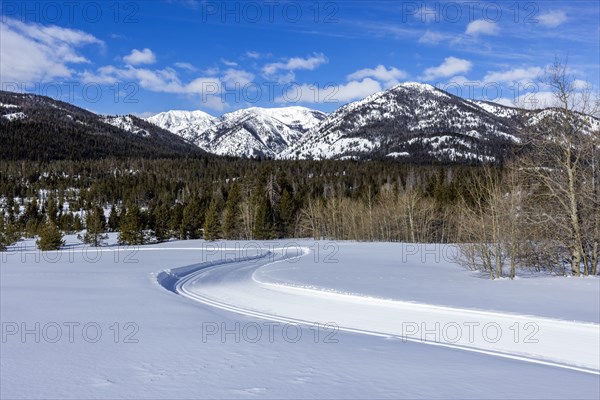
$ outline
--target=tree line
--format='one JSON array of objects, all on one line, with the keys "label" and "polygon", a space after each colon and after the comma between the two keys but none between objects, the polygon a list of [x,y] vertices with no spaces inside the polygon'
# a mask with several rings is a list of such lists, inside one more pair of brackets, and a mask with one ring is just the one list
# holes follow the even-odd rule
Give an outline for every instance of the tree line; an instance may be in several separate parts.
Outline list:
[{"label": "tree line", "polygon": [[174,239],[244,240],[307,237],[338,240],[458,243],[462,251],[461,262],[467,267],[483,271],[492,279],[515,276],[518,269],[530,269],[577,276],[598,274],[600,243],[600,136],[598,120],[590,118],[598,109],[598,103],[585,93],[576,90],[563,65],[557,62],[546,78],[548,86],[553,87],[558,99],[557,108],[530,132],[522,132],[524,140],[519,153],[504,165],[416,165],[384,160],[362,161],[282,161],[230,158],[61,160],[50,162],[0,161],[0,206],[0,247],[5,247],[24,237],[39,236],[38,245],[43,250],[60,248],[65,233],[79,233],[84,242],[96,246],[104,245],[107,232],[117,232],[121,244],[137,245]]}]

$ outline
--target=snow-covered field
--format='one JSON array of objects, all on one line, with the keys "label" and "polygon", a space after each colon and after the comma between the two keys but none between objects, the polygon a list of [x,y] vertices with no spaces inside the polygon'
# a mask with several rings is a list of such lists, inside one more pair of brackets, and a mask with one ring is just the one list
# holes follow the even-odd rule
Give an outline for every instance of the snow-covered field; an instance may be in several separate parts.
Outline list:
[{"label": "snow-covered field", "polygon": [[516,280],[489,281],[453,263],[454,248],[450,246],[297,241],[261,242],[228,242],[180,241],[134,248],[85,248],[71,237],[63,252],[37,253],[31,240],[0,256],[0,317],[2,324],[0,398],[417,398],[598,398],[600,394],[599,358],[600,336],[600,282],[599,278],[521,277]]}]

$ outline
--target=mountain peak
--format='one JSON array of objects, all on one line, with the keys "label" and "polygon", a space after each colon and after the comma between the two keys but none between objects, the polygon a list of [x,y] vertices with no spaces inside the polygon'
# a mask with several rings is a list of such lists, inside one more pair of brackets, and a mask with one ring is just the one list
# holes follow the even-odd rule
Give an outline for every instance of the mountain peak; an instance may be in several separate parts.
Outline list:
[{"label": "mountain peak", "polygon": [[292,106],[288,107],[269,108],[253,107],[238,110],[222,115],[219,119],[202,112],[198,113],[177,111],[168,111],[149,118],[147,120],[182,137],[188,141],[210,152],[221,155],[240,156],[257,156],[278,157],[279,153],[301,139],[304,134],[317,125],[326,117],[325,113],[304,107]]}]

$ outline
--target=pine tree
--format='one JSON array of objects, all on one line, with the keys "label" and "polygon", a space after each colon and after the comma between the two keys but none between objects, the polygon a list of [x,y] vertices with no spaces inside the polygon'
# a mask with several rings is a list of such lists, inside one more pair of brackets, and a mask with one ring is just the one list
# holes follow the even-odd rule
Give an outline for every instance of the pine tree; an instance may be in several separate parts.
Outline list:
[{"label": "pine tree", "polygon": [[8,240],[6,233],[4,218],[1,214],[0,217],[0,251],[2,251],[6,250],[6,246],[8,246],[9,245]]},{"label": "pine tree", "polygon": [[182,224],[182,234],[183,238],[188,239],[196,239],[200,237],[201,231],[203,224],[204,215],[204,211],[198,199],[194,197],[185,207],[183,211]]},{"label": "pine tree", "polygon": [[90,244],[93,246],[101,246],[108,237],[106,233],[106,222],[103,209],[99,206],[96,206],[89,210],[86,216],[86,232],[83,237],[84,243]]},{"label": "pine tree", "polygon": [[169,229],[172,233],[176,235],[176,237],[180,239],[184,239],[183,231],[182,226],[183,214],[184,208],[182,204],[178,203],[171,209],[170,216]]},{"label": "pine tree", "polygon": [[121,217],[119,235],[119,243],[129,245],[141,245],[145,243],[145,235],[141,212],[137,204],[135,204],[126,209],[123,209]]},{"label": "pine tree", "polygon": [[54,197],[50,195],[47,201],[46,210],[46,214],[47,218],[51,219],[55,224],[58,222],[58,209],[55,202]]},{"label": "pine tree", "polygon": [[80,215],[78,214],[76,214],[73,219],[73,231],[78,232],[80,232],[83,228],[83,227]]},{"label": "pine tree", "polygon": [[18,228],[18,227],[14,222],[9,219],[7,223],[5,225],[4,232],[6,243],[9,245],[16,243],[21,237],[21,233]]},{"label": "pine tree", "polygon": [[229,191],[224,212],[223,233],[225,238],[231,240],[238,239],[240,235],[240,226],[241,224],[240,217],[241,189],[238,183],[233,183]]},{"label": "pine tree", "polygon": [[279,206],[278,216],[279,214],[279,229],[282,236],[288,236],[289,234],[293,234],[296,221],[296,212],[297,210],[295,201],[293,197],[287,189],[283,190],[278,206]]},{"label": "pine tree", "polygon": [[41,251],[45,251],[58,250],[64,245],[63,237],[61,232],[56,225],[54,221],[48,219],[42,228],[40,232],[39,238],[36,243],[38,247]]},{"label": "pine tree", "polygon": [[213,199],[210,204],[208,211],[205,218],[204,233],[204,239],[212,241],[219,239],[221,236],[221,225],[219,215],[219,207],[217,199]]},{"label": "pine tree", "polygon": [[61,230],[65,232],[71,232],[74,230],[73,226],[74,222],[74,218],[72,212],[68,211],[70,212],[62,213],[59,219],[59,225]]},{"label": "pine tree", "polygon": [[40,228],[39,224],[37,220],[38,219],[29,219],[26,224],[25,227],[25,236],[29,238],[33,238],[37,235]]},{"label": "pine tree", "polygon": [[20,219],[21,225],[25,227],[25,237],[34,237],[38,232],[40,223],[42,218],[39,213],[37,199],[34,197],[29,203]]},{"label": "pine tree", "polygon": [[153,208],[153,228],[156,239],[160,242],[168,240],[171,236],[169,227],[170,221],[170,212],[169,208],[164,203],[159,206]]},{"label": "pine tree", "polygon": [[20,236],[17,230],[13,221],[9,217],[6,221],[0,214],[0,251],[6,250],[6,247],[13,244],[19,240]]},{"label": "pine tree", "polygon": [[111,208],[108,220],[108,227],[110,232],[115,232],[119,230],[119,215],[117,212],[115,205],[113,204]]},{"label": "pine tree", "polygon": [[274,235],[272,221],[271,208],[267,197],[261,189],[254,196],[254,202],[256,209],[256,219],[253,228],[253,238],[259,240],[266,240],[273,239]]}]

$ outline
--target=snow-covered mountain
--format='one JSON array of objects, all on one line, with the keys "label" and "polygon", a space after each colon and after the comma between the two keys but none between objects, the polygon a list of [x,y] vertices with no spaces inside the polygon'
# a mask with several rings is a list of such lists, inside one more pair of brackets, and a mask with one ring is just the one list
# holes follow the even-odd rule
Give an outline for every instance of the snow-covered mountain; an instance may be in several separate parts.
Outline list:
[{"label": "snow-covered mountain", "polygon": [[302,107],[266,108],[253,107],[225,114],[218,119],[200,111],[170,111],[148,118],[147,120],[178,135],[205,150],[214,154],[244,157],[260,156],[274,158],[278,158],[281,153],[298,142],[309,130],[317,126],[326,116],[323,112]]},{"label": "snow-covered mountain", "polygon": [[103,118],[103,121],[118,128],[136,135],[144,137],[151,135],[147,130],[140,127],[135,123],[130,115],[126,115],[124,116],[107,116]]},{"label": "snow-covered mountain", "polygon": [[281,156],[285,158],[311,158],[315,159],[344,158],[401,157],[405,159],[448,161],[496,160],[503,157],[504,149],[519,141],[511,118],[502,118],[475,103],[455,96],[426,84],[408,82],[370,96],[362,100],[345,105],[327,117],[321,124],[310,131],[301,143],[288,149]]},{"label": "snow-covered mountain", "polygon": [[[304,107],[271,108],[251,108],[239,110],[216,118],[200,111],[194,112],[169,111],[147,119],[214,154],[245,157],[258,156],[282,159],[358,159],[391,158],[415,162],[444,162],[467,163],[483,161],[500,162],[505,159],[526,134],[544,129],[541,122],[558,113],[554,109],[529,110],[483,101],[463,99],[427,84],[407,82],[346,105],[329,115]],[[600,128],[600,121],[590,117],[589,126]]]},{"label": "snow-covered mountain", "polygon": [[184,139],[192,143],[196,143],[198,135],[208,129],[213,127],[219,123],[219,119],[209,114],[199,110],[193,111],[172,110],[154,115],[146,120],[160,127],[178,135]]}]

